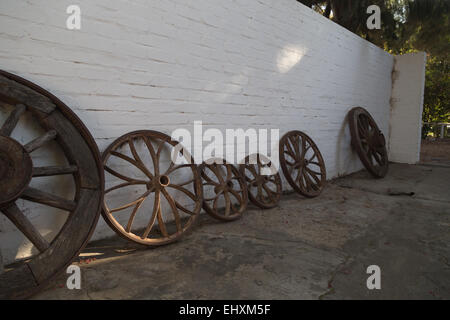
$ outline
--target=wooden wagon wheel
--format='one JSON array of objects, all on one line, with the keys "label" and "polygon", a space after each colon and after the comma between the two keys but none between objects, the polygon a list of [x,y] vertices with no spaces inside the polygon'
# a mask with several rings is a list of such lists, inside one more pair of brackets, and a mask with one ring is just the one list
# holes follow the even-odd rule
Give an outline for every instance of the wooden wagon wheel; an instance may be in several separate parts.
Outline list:
[{"label": "wooden wagon wheel", "polygon": [[280,200],[282,191],[282,185],[280,176],[277,171],[274,172],[270,161],[267,157],[259,154],[246,156],[244,164],[240,165],[241,174],[245,179],[247,183],[248,195],[251,202],[263,209],[267,209],[275,207]]},{"label": "wooden wagon wheel", "polygon": [[[0,128],[0,210],[34,246],[34,255],[7,268],[5,273],[0,275],[0,298],[22,298],[32,295],[42,288],[61,271],[65,269],[79,253],[87,242],[95,227],[99,215],[103,190],[103,171],[99,152],[94,140],[79,118],[60,100],[45,90],[28,81],[10,73],[0,71],[0,108],[12,108],[13,110]],[[66,212],[67,218],[61,227],[51,231],[57,235],[52,239],[42,235],[29,216],[20,208],[22,201],[38,203],[52,209],[56,208]],[[37,177],[51,177],[67,175],[74,187],[73,195],[68,199],[31,186]],[[32,120],[46,133],[24,145],[10,137],[23,113],[30,113]],[[48,143],[60,148],[65,157],[66,165],[37,167],[31,154]]]},{"label": "wooden wagon wheel", "polygon": [[366,169],[376,178],[382,178],[388,173],[388,158],[385,138],[372,117],[364,108],[356,107],[349,111],[348,117],[351,135],[351,142],[353,147],[356,151]]},{"label": "wooden wagon wheel", "polygon": [[[134,242],[149,246],[155,246],[167,244],[175,241],[185,234],[192,226],[202,208],[202,191],[200,175],[192,157],[188,153],[178,142],[173,140],[167,135],[154,131],[146,130],[128,133],[114,141],[103,153],[103,161],[105,170],[110,176],[119,180],[105,191],[102,214],[107,222],[117,234]],[[133,224],[138,224],[136,219],[141,219],[146,228],[133,228]],[[138,214],[142,211],[151,213],[148,216]],[[128,196],[132,198],[124,202],[123,198]],[[167,211],[171,211],[170,215],[164,216]],[[148,210],[143,206],[148,203]],[[181,164],[178,160],[185,160]],[[119,204],[112,205],[114,201]],[[171,158],[175,155],[178,159]]]},{"label": "wooden wagon wheel", "polygon": [[248,199],[248,194],[245,181],[237,168],[221,159],[216,159],[214,163],[211,159],[202,164],[200,168],[203,181],[204,196],[203,207],[208,214],[217,219],[224,221],[232,221],[240,218],[247,207]]},{"label": "wooden wagon wheel", "polygon": [[290,131],[281,138],[279,146],[280,164],[283,172],[288,182],[294,190],[307,197],[317,197],[322,191],[326,182],[326,170],[323,158],[317,146],[311,138],[301,131]]}]

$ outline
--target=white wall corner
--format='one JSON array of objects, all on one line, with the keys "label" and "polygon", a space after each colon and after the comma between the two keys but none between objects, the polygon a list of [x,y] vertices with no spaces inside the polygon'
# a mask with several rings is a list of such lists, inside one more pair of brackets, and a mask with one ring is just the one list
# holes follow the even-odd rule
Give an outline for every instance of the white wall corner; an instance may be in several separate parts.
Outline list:
[{"label": "white wall corner", "polygon": [[391,162],[414,164],[420,161],[421,134],[425,81],[426,55],[425,51],[397,56],[395,58],[394,68],[392,74],[392,94],[390,104],[390,115],[389,154],[389,158]]}]

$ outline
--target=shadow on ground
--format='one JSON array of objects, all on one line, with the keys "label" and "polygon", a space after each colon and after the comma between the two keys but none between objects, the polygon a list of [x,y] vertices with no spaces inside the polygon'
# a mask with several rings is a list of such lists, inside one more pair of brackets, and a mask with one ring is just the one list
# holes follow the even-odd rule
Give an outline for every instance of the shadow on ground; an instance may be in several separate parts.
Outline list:
[{"label": "shadow on ground", "polygon": [[[82,272],[82,290],[68,290],[65,286],[67,275],[63,275],[35,298],[40,299],[450,299],[450,167],[396,165],[392,164],[387,178],[376,181],[364,171],[330,182],[323,194],[317,199],[305,199],[294,194],[284,196],[278,208],[264,211],[249,207],[242,220],[229,223],[219,223],[203,214],[193,232],[179,242],[168,246],[154,249],[147,249],[116,238],[91,243],[78,261]],[[366,284],[368,276],[366,270],[369,265],[378,265],[381,269],[381,290],[368,290]]]}]

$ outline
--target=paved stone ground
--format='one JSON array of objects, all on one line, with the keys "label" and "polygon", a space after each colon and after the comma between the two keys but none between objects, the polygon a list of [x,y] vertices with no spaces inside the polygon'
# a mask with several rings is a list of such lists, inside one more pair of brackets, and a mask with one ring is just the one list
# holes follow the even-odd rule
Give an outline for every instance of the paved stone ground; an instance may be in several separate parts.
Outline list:
[{"label": "paved stone ground", "polygon": [[[82,258],[82,289],[71,291],[65,288],[65,276],[61,277],[35,298],[40,299],[299,299],[450,299],[450,167],[391,165],[389,175],[383,180],[374,180],[364,171],[331,182],[319,199],[305,199],[294,194],[284,196],[278,208],[264,211],[251,207],[240,222],[220,223],[203,214],[197,227],[180,242],[162,248],[148,249],[135,246],[117,238],[91,243]],[[375,264],[381,267],[381,290],[368,291],[366,267]]]}]

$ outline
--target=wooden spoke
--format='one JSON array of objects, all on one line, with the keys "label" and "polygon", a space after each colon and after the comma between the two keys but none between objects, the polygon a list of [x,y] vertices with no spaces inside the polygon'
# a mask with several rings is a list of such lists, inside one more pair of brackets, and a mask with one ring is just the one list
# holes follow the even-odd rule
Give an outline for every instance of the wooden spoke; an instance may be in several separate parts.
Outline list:
[{"label": "wooden spoke", "polygon": [[31,153],[37,149],[41,148],[43,145],[50,141],[55,139],[58,133],[54,130],[50,130],[42,136],[30,142],[24,146],[25,150],[29,153]]},{"label": "wooden spoke", "polygon": [[130,232],[131,230],[134,219],[139,209],[140,209],[146,198],[142,198],[135,206],[132,213],[131,214],[126,227],[126,232]]},{"label": "wooden spoke", "polygon": [[[312,190],[316,190],[318,189],[318,185],[314,184],[316,183],[310,178],[312,177],[306,169],[304,172],[304,177],[307,182],[308,187],[314,189]],[[318,180],[319,182],[321,181],[319,180]]]},{"label": "wooden spoke", "polygon": [[187,209],[187,208],[183,206],[178,202],[174,200],[177,208],[185,213],[189,215],[195,215],[196,213]]},{"label": "wooden spoke", "polygon": [[169,236],[168,231],[167,233],[166,225],[164,221],[162,215],[162,213],[161,206],[157,212],[158,225],[161,232],[164,237],[168,238]]},{"label": "wooden spoke", "polygon": [[[290,140],[293,147],[297,156],[297,159],[302,158],[300,157],[304,156],[303,150],[303,146],[300,150],[300,140],[298,136],[293,135]],[[302,140],[302,144],[304,142],[303,138]]]},{"label": "wooden spoke", "polygon": [[[153,178],[153,176],[150,172],[140,160],[135,160],[121,153],[113,151],[111,151],[111,155],[122,159],[130,163],[139,169],[151,179]],[[138,157],[137,153],[136,156]]]},{"label": "wooden spoke", "polygon": [[6,136],[10,136],[17,124],[21,116],[26,110],[26,106],[22,105],[24,104],[19,104],[18,106],[17,104],[14,110],[7,119],[3,125],[0,130],[0,135]]},{"label": "wooden spoke", "polygon": [[276,198],[276,197],[279,193],[272,190],[268,187],[267,186],[266,184],[263,184],[263,188],[270,199],[272,201],[279,201]]},{"label": "wooden spoke", "polygon": [[[145,143],[150,154],[152,161],[152,162],[155,166],[159,166],[159,160],[156,155],[155,151],[150,139],[146,136],[143,136],[144,143]],[[155,175],[158,173],[159,173],[159,167],[154,167]]]},{"label": "wooden spoke", "polygon": [[[326,179],[326,173],[325,164],[321,154],[317,146],[309,136],[300,131],[292,131],[285,134],[280,141],[280,162],[282,170],[288,182],[295,191],[307,197],[316,197],[321,193],[325,185]],[[312,164],[317,166],[319,171],[313,171],[316,175],[321,177],[318,182],[313,178],[309,177],[309,168],[306,168]],[[292,149],[297,150],[298,154],[294,162],[288,160],[285,155],[287,150],[291,150]],[[294,147],[290,145],[294,143]]]},{"label": "wooden spoke", "polygon": [[313,174],[316,175],[322,175],[322,172],[318,172],[313,170],[306,166],[305,168],[308,172]]},{"label": "wooden spoke", "polygon": [[67,166],[56,166],[38,167],[34,167],[33,170],[33,174],[32,172],[33,177],[38,177],[53,176],[71,174],[75,173],[78,171],[78,167],[74,165],[69,165]]},{"label": "wooden spoke", "polygon": [[171,206],[172,212],[174,216],[176,224],[177,232],[181,232],[182,230],[182,228],[180,216],[178,210],[178,208],[174,200],[171,196],[166,190],[167,189],[162,189],[162,193],[169,204]]},{"label": "wooden spoke", "polygon": [[128,182],[120,184],[119,184],[115,186],[105,190],[105,194],[107,194],[111,192],[112,191],[123,188],[128,186],[135,185],[144,185],[148,184],[144,181],[130,181],[132,182]]},{"label": "wooden spoke", "polygon": [[145,184],[148,183],[143,180],[139,180],[132,178],[126,176],[121,174],[107,166],[106,164],[104,167],[105,171],[106,171],[116,177],[122,180],[130,182],[138,182],[142,184]]},{"label": "wooden spoke", "polygon": [[191,164],[174,165],[173,161],[171,164],[164,174],[164,175],[168,175],[179,169],[184,168],[190,168],[194,166]]},{"label": "wooden spoke", "polygon": [[292,141],[289,139],[286,144],[287,151],[286,149],[284,152],[284,153],[288,153],[294,160],[298,160],[298,154],[295,153],[293,148],[292,145]]},{"label": "wooden spoke", "polygon": [[[223,164],[218,164],[214,163],[207,165],[212,161],[206,161],[201,167],[201,174],[203,181],[204,194],[215,194],[212,197],[204,198],[203,203],[203,207],[208,214],[217,219],[224,221],[232,221],[240,218],[247,207],[248,197],[245,180],[236,167],[223,161]],[[237,208],[234,206],[231,199],[230,194],[238,200]],[[222,196],[225,202],[224,208],[219,208],[219,201]],[[207,171],[211,172],[217,180],[218,182],[213,181],[212,178],[207,175]]]},{"label": "wooden spoke", "polygon": [[372,150],[372,154],[374,159],[375,159],[378,164],[379,165],[383,165],[383,160],[379,154],[378,154],[376,150]]},{"label": "wooden spoke", "polygon": [[154,225],[158,214],[161,209],[160,201],[161,202],[160,192],[158,189],[155,193],[155,198],[153,210],[151,218],[142,236],[141,237],[142,239],[146,239],[150,233]]},{"label": "wooden spoke", "polygon": [[155,173],[159,173],[159,163],[162,151],[165,144],[165,141],[162,139],[161,139],[158,145],[157,152],[156,151],[157,164],[158,164],[155,168]]},{"label": "wooden spoke", "polygon": [[294,181],[299,182],[301,177],[303,176],[304,167],[302,167],[298,168],[298,170],[297,175]]},{"label": "wooden spoke", "polygon": [[137,199],[131,202],[120,207],[115,208],[113,209],[109,209],[110,214],[111,213],[114,213],[120,211],[122,211],[126,209],[136,205],[145,200],[146,197],[151,193],[152,193],[153,189],[147,191],[143,194]]},{"label": "wooden spoke", "polygon": [[224,189],[220,190],[213,196],[208,198],[204,198],[204,201],[212,201],[217,199],[223,194],[223,190]]},{"label": "wooden spoke", "polygon": [[76,208],[76,204],[74,201],[68,200],[40,190],[34,188],[28,187],[21,196],[22,199],[42,204],[52,207],[57,208],[68,211],[72,211]]},{"label": "wooden spoke", "polygon": [[38,231],[25,216],[22,212],[17,206],[16,204],[12,204],[6,208],[2,209],[2,211],[15,226],[21,231],[40,252],[47,250],[50,246],[49,244],[42,236]]},{"label": "wooden spoke", "polygon": [[230,179],[233,177],[232,170],[230,165],[229,164],[226,168],[227,173],[226,176],[226,181],[232,180]]},{"label": "wooden spoke", "polygon": [[175,184],[181,187],[184,186],[188,185],[195,182],[196,181],[195,178],[191,178],[193,179],[190,179],[186,181],[179,183]]},{"label": "wooden spoke", "polygon": [[235,197],[235,199],[239,202],[237,203],[241,203],[243,201],[241,196],[240,196],[239,192],[232,189],[229,189],[228,192]]},{"label": "wooden spoke", "polygon": [[[164,174],[160,173],[162,165],[161,154],[165,148],[173,148],[180,144],[168,136],[156,131],[145,130],[128,133],[114,141],[105,151],[103,155],[104,166],[105,170],[125,182],[112,187],[105,191],[106,194],[114,190],[116,195],[127,192],[125,187],[141,184],[146,186],[148,190],[144,195],[134,201],[116,209],[109,209],[107,204],[109,200],[105,197],[103,208],[103,215],[115,231],[124,238],[137,243],[152,246],[156,246],[170,243],[180,238],[190,229],[200,213],[202,202],[202,194],[201,181],[196,165],[187,164],[177,165],[171,162]],[[139,169],[145,174],[146,178],[142,180],[133,179],[123,175],[111,169],[108,165],[108,161],[111,156],[118,156],[127,161],[130,165]],[[148,224],[136,235],[131,228],[138,230],[135,218],[144,201],[150,194],[154,194],[155,199],[153,203],[152,214]],[[112,214],[116,211],[123,210],[130,207],[134,207],[125,227],[120,224]],[[151,164],[147,167],[140,155],[138,147],[142,147],[149,151]],[[172,215],[167,211],[167,222],[163,219],[161,200],[163,196],[166,200]],[[128,145],[133,156],[132,158],[117,152],[124,145]],[[180,183],[173,183],[171,174],[177,171],[176,177],[180,176],[184,180]],[[179,191],[181,200],[176,201],[169,190]],[[152,232],[156,226],[157,220],[160,232]],[[194,209],[190,210],[182,204],[186,203]],[[187,185],[192,186],[194,191],[187,190]],[[143,145],[135,143],[137,140],[144,141]],[[155,172],[150,172],[149,168],[153,168]]]},{"label": "wooden spoke", "polygon": [[[206,172],[206,168],[207,170],[206,166],[205,169],[202,173],[202,177],[204,181],[203,180],[203,185],[209,185],[218,186],[222,185],[220,183],[213,180]],[[212,172],[214,171],[210,170],[208,171]]]},{"label": "wooden spoke", "polygon": [[190,198],[195,201],[199,200],[198,197],[188,190],[187,189],[180,186],[176,184],[171,184],[166,187],[171,188],[172,188],[182,192],[188,196]]},{"label": "wooden spoke", "polygon": [[381,178],[385,176],[388,170],[388,156],[384,137],[373,118],[364,108],[357,107],[350,110],[348,117],[352,141],[352,145],[366,169],[376,178]]}]

